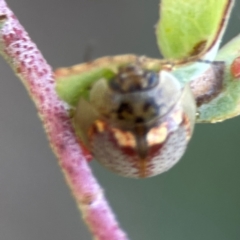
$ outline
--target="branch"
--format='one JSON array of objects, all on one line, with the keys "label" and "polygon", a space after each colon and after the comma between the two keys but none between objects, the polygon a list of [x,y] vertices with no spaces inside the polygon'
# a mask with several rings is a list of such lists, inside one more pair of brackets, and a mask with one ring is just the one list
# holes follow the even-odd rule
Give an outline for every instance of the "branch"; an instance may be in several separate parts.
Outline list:
[{"label": "branch", "polygon": [[75,135],[68,112],[68,106],[59,99],[55,91],[55,82],[52,70],[28,35],[18,21],[11,10],[7,6],[4,0],[0,0],[0,51],[3,56],[9,63],[17,75],[22,81],[36,105],[39,115],[42,120],[52,148],[59,160],[59,164],[62,169],[68,184],[82,213],[84,220],[95,238],[99,240],[127,240],[125,233],[120,228],[104,196],[103,191],[93,176],[83,152]]}]

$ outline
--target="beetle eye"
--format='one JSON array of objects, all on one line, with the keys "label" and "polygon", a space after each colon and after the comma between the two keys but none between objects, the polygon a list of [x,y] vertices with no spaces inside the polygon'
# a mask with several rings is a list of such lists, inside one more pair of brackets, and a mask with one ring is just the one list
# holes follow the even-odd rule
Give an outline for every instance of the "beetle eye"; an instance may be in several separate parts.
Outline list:
[{"label": "beetle eye", "polygon": [[148,87],[150,88],[156,85],[157,85],[158,81],[159,81],[159,77],[158,74],[157,74],[154,72],[149,72],[146,77],[148,81]]}]

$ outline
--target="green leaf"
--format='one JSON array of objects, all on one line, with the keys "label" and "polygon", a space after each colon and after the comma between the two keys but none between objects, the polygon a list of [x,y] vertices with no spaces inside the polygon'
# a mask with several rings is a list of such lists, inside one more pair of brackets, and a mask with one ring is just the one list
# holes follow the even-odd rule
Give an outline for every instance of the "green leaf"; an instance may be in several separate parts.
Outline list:
[{"label": "green leaf", "polygon": [[76,106],[78,102],[80,97],[82,97],[87,98],[88,96],[89,90],[94,82],[102,78],[108,79],[112,78],[115,74],[110,69],[104,68],[96,68],[96,69],[76,75],[74,74],[69,76],[61,77],[57,80],[56,90],[60,98],[72,106]]},{"label": "green leaf", "polygon": [[160,10],[160,20],[157,25],[156,33],[159,47],[162,53],[165,58],[178,59],[193,57],[195,56],[199,58],[211,49],[214,45],[219,43],[225,28],[234,0],[162,0]]}]

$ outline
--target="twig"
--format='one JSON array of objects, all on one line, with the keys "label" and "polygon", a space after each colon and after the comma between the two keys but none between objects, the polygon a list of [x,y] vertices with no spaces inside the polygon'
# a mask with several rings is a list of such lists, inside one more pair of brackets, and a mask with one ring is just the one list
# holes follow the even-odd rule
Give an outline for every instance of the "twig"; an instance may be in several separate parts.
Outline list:
[{"label": "twig", "polygon": [[55,91],[55,83],[53,73],[50,66],[46,62],[41,54],[13,13],[7,6],[4,0],[0,0],[0,49],[1,53],[7,60],[17,75],[22,81],[36,105],[39,115],[42,120],[52,148],[59,160],[59,164],[63,171],[68,184],[77,203],[82,212],[83,217],[94,237],[99,240],[126,240],[127,236],[120,228],[104,196],[103,191],[93,176],[78,142],[73,130],[68,112],[68,106],[59,99]]}]

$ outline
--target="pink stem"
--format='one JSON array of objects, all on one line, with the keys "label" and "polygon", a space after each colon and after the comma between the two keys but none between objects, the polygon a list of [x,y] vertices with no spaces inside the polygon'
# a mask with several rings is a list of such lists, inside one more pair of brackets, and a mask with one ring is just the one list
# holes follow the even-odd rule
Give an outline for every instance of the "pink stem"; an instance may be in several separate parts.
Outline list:
[{"label": "pink stem", "polygon": [[33,43],[24,29],[20,24],[11,10],[7,6],[4,0],[0,0],[0,50],[18,76],[23,82],[36,105],[39,115],[42,120],[52,148],[59,160],[59,164],[63,171],[68,184],[76,200],[78,205],[82,212],[83,217],[94,237],[99,240],[126,240],[127,236],[120,228],[104,196],[103,191],[93,176],[91,171],[73,130],[68,113],[68,106],[59,99],[55,91],[55,83],[53,73],[50,66],[46,62],[34,43]]}]

